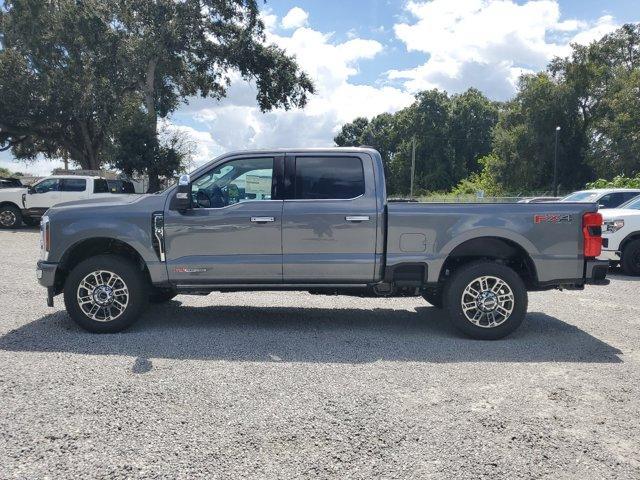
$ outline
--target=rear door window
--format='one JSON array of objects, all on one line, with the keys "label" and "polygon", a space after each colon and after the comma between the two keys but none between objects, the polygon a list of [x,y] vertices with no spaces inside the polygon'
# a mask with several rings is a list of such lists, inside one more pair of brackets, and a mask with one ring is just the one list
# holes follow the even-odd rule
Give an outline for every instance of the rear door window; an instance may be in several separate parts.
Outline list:
[{"label": "rear door window", "polygon": [[86,179],[78,179],[72,178],[74,179],[61,179],[60,184],[60,191],[67,192],[82,192],[86,190]]},{"label": "rear door window", "polygon": [[295,199],[352,199],[364,194],[364,173],[361,160],[356,157],[297,157],[295,164]]},{"label": "rear door window", "polygon": [[109,187],[107,181],[103,179],[95,179],[94,182],[94,193],[108,193],[109,191]]}]

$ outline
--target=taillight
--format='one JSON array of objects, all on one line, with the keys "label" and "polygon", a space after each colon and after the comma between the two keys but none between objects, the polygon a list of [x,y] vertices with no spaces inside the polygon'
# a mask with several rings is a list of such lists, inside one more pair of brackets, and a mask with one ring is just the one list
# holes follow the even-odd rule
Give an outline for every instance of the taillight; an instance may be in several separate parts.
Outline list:
[{"label": "taillight", "polygon": [[583,252],[585,257],[596,257],[600,255],[602,250],[602,230],[603,218],[600,213],[585,213],[583,216],[583,235],[584,241]]}]

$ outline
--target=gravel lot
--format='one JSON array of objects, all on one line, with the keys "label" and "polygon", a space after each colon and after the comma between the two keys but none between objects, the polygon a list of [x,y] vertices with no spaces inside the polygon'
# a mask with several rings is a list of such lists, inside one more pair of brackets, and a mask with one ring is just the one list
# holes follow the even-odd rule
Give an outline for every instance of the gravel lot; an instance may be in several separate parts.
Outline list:
[{"label": "gravel lot", "polygon": [[58,296],[54,310],[45,306],[45,291],[36,283],[34,270],[38,247],[37,230],[0,231],[0,478],[386,478],[477,478],[481,477],[574,479],[640,478],[640,280],[615,274],[609,287],[589,287],[582,292],[548,292],[531,294],[528,319],[514,335],[501,341],[485,342],[463,339],[449,327],[442,313],[419,299],[366,299],[309,295],[304,293],[226,293],[202,297],[180,296],[167,306],[152,308],[131,330],[123,334],[94,335],[83,332],[68,319]]}]

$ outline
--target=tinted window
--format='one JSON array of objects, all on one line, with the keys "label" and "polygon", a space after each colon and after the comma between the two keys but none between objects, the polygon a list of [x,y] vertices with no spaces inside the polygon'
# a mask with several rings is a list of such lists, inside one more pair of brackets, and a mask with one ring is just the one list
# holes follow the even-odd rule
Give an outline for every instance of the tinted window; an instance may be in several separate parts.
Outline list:
[{"label": "tinted window", "polygon": [[135,193],[135,189],[133,183],[129,181],[123,180],[107,180],[108,186],[111,193],[121,193],[128,194]]},{"label": "tinted window", "polygon": [[192,183],[192,202],[195,207],[206,208],[219,208],[249,200],[270,200],[272,195],[273,173],[273,158],[245,158],[227,162],[215,168],[199,178]]},{"label": "tinted window", "polygon": [[357,197],[364,194],[364,173],[360,158],[348,157],[297,157],[296,161],[295,176],[295,199],[348,199]]},{"label": "tinted window", "polygon": [[123,181],[122,184],[122,192],[124,193],[131,194],[135,193],[135,189],[133,183],[129,181]]},{"label": "tinted window", "polygon": [[625,202],[625,197],[624,193],[614,193],[608,194],[602,197],[597,203],[603,207],[600,208],[614,208],[620,205]]},{"label": "tinted window", "polygon": [[103,179],[95,179],[94,182],[94,193],[108,193],[109,191],[109,187],[107,181]]},{"label": "tinted window", "polygon": [[640,192],[627,192],[623,193],[623,201],[626,202],[636,197]]},{"label": "tinted window", "polygon": [[81,192],[86,190],[86,179],[62,179],[60,182],[60,191],[69,192]]},{"label": "tinted window", "polygon": [[33,188],[36,193],[44,193],[54,191],[58,191],[59,187],[59,179],[55,178],[49,178],[51,179],[46,179],[36,184]]}]

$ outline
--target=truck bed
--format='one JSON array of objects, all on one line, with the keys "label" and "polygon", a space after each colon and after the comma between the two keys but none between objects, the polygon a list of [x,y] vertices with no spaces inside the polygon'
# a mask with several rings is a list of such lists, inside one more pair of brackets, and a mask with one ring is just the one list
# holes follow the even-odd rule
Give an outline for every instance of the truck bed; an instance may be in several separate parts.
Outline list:
[{"label": "truck bed", "polygon": [[387,209],[386,268],[405,262],[426,262],[430,265],[427,274],[429,282],[437,282],[445,259],[457,248],[464,248],[463,243],[482,238],[502,239],[525,251],[531,259],[535,268],[538,282],[542,284],[582,278],[584,266],[582,224],[582,218],[585,213],[598,211],[595,203],[475,203],[444,203],[388,202]]}]

